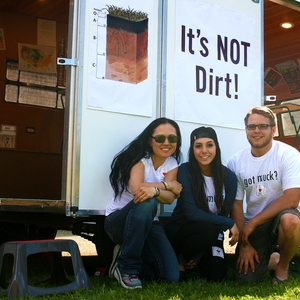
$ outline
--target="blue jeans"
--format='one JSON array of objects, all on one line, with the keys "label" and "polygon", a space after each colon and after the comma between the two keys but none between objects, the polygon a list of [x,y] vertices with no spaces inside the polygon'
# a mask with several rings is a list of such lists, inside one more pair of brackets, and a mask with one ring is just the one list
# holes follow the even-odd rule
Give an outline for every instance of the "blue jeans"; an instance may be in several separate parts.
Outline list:
[{"label": "blue jeans", "polygon": [[[227,266],[224,253],[224,244],[223,246],[224,235],[216,225],[203,221],[199,221],[197,222],[189,222],[181,226],[171,241],[171,243],[177,254],[181,254],[184,259],[188,261],[191,259],[198,264],[200,278],[204,278],[209,282],[213,281],[217,282],[226,279],[227,271]],[[216,255],[212,250],[212,247],[218,247],[223,255],[224,257]],[[172,223],[169,223],[169,224],[172,229]]]},{"label": "blue jeans", "polygon": [[139,274],[143,277],[154,279],[159,279],[168,282],[177,282],[179,279],[179,269],[176,255],[161,225],[157,221],[153,221],[157,211],[157,202],[155,198],[151,198],[144,202],[136,204],[132,200],[120,210],[114,212],[105,218],[105,229],[113,241],[121,246],[121,254],[118,258],[118,264],[121,273],[128,274]]}]

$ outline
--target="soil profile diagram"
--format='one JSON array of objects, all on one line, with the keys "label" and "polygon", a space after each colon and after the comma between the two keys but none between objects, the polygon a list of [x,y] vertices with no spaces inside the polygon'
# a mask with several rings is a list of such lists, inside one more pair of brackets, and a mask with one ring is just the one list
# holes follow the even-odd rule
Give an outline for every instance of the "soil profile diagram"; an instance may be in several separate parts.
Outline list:
[{"label": "soil profile diagram", "polygon": [[106,42],[106,71],[105,78],[111,80],[130,83],[137,84],[147,79],[148,75],[148,15],[145,13],[128,8],[129,9],[120,8],[113,5],[108,6]]}]

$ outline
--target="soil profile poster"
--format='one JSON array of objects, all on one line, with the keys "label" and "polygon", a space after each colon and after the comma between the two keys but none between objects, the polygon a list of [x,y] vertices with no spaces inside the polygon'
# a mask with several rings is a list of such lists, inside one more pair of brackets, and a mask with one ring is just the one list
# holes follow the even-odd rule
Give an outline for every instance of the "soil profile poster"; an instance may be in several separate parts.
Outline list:
[{"label": "soil profile poster", "polygon": [[254,13],[249,13],[243,6],[244,12],[236,8],[233,2],[231,10],[230,4],[226,7],[200,0],[176,0],[176,12],[175,71],[175,120],[198,122],[223,126],[225,118],[232,120],[232,126],[242,127],[243,122],[237,116],[238,111],[246,113],[260,94],[258,81],[260,76],[260,58],[257,54],[256,43],[261,33],[256,31],[260,30],[258,16],[260,16],[259,5],[250,0],[243,5],[256,5]]},{"label": "soil profile poster", "polygon": [[153,24],[154,1],[150,0],[144,1],[128,0],[125,5],[123,0],[106,0],[108,1],[91,0],[89,15],[90,28],[89,37],[89,52],[88,89],[87,104],[88,108],[98,109],[107,111],[146,116],[152,116],[153,110],[152,103],[156,96],[156,88],[154,76],[156,76],[156,71],[152,69],[156,64],[155,52],[153,48],[154,33]]}]

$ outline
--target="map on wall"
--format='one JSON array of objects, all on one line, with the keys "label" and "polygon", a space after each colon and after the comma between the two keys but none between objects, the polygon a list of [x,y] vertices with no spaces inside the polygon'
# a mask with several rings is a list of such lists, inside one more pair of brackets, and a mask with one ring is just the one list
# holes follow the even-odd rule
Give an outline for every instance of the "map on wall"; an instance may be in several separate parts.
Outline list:
[{"label": "map on wall", "polygon": [[57,73],[56,64],[56,47],[37,46],[39,45],[20,44],[19,42],[18,47],[19,69],[20,70],[37,72],[46,73]]}]

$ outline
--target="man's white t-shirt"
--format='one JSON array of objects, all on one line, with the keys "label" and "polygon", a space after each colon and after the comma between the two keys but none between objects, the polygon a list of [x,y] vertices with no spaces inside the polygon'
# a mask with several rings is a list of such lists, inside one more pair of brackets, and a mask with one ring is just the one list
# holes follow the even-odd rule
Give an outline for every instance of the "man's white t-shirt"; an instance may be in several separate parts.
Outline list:
[{"label": "man's white t-shirt", "polygon": [[251,145],[235,154],[229,161],[228,166],[237,176],[238,180],[238,186],[236,199],[243,200],[245,195],[246,205],[246,212],[245,216],[247,221],[248,221],[267,207],[275,200],[282,196],[283,192],[284,191],[290,188],[300,188],[300,154],[298,150],[284,143],[274,140],[271,149],[264,155],[260,157],[254,157],[251,153]]}]

